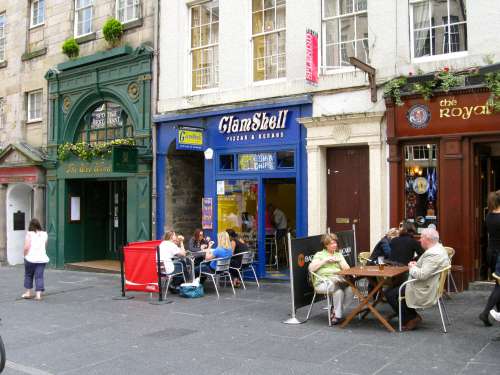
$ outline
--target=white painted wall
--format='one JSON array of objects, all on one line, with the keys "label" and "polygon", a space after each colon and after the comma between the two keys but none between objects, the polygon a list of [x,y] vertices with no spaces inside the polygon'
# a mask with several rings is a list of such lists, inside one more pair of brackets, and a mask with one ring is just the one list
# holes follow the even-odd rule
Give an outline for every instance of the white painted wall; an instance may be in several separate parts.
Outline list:
[{"label": "white painted wall", "polygon": [[[7,224],[7,260],[10,265],[22,264],[24,261],[23,249],[26,232],[31,218],[32,196],[32,188],[25,184],[16,184],[10,185],[7,191],[7,206],[6,210]],[[25,226],[26,230],[13,230],[13,214],[18,211],[25,212]]]}]

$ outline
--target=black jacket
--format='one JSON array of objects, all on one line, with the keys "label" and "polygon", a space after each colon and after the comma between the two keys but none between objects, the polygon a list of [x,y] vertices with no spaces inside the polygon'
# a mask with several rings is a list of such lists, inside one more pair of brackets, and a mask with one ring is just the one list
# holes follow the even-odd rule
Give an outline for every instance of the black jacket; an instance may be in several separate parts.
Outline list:
[{"label": "black jacket", "polygon": [[[424,251],[423,250],[419,242],[410,235],[401,235],[392,239],[390,243],[391,249],[391,254],[388,260],[399,263],[403,265],[407,265],[411,260],[417,260]],[[415,257],[415,253],[417,254]]]}]

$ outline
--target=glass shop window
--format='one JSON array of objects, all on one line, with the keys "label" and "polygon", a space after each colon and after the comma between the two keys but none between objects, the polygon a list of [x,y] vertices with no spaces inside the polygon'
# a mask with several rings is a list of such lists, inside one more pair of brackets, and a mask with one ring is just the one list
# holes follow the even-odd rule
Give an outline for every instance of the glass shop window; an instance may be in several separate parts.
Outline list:
[{"label": "glass shop window", "polygon": [[437,144],[419,144],[417,145],[408,145],[404,146],[404,165],[405,215],[404,219],[415,224],[418,233],[431,224],[437,226],[438,173],[437,148]]},{"label": "glass shop window", "polygon": [[294,166],[294,152],[292,151],[280,151],[278,152],[277,153],[277,167],[278,169],[285,168],[293,168]]},{"label": "glass shop window", "polygon": [[225,154],[227,155],[220,155],[219,160],[219,169],[221,170],[230,171],[234,170],[234,155],[230,154]]}]

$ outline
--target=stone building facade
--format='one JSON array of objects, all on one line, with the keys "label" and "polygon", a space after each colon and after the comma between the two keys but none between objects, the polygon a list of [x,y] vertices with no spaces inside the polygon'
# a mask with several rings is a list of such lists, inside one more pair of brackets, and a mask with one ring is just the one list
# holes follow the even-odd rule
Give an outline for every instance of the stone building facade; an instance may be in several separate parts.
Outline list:
[{"label": "stone building facade", "polygon": [[[6,210],[7,215],[0,215],[0,261],[7,261],[13,264],[22,262],[22,243],[27,224],[32,217],[37,217],[46,226],[46,201],[47,185],[45,169],[49,158],[47,146],[50,123],[48,84],[45,75],[48,70],[69,59],[61,51],[63,41],[74,36],[80,48],[80,59],[110,49],[102,34],[103,23],[110,17],[121,18],[125,31],[121,42],[137,47],[144,43],[154,44],[155,0],[127,1],[108,0],[104,1],[80,0],[32,0],[28,1],[0,1],[0,52],[0,79],[2,83],[0,90],[0,172],[0,210]],[[21,216],[16,216],[19,222],[14,222],[13,213],[24,213],[24,225],[20,224]]]},{"label": "stone building facade", "polygon": [[[280,100],[294,100],[303,94],[311,98],[312,114],[299,120],[306,130],[305,145],[307,156],[307,213],[307,233],[311,235],[350,228],[355,223],[360,234],[359,251],[370,250],[390,226],[397,224],[390,214],[390,208],[394,203],[390,193],[389,148],[387,140],[387,117],[383,89],[385,83],[398,76],[433,74],[445,67],[454,72],[477,66],[484,67],[499,59],[497,18],[500,13],[500,4],[486,0],[469,1],[453,0],[409,0],[399,1],[371,0],[313,0],[306,2],[295,0],[220,0],[206,2],[186,1],[168,2],[161,8],[160,27],[162,32],[158,106],[159,116],[156,121],[166,128],[178,126],[200,113],[213,111],[220,113],[238,107],[273,104]],[[306,30],[316,31],[318,38],[319,81],[312,85],[306,80]],[[355,57],[366,65],[352,66],[348,57]],[[215,160],[209,168],[217,173],[221,160]],[[158,157],[168,154],[168,150],[159,149]],[[342,202],[358,202],[343,206]],[[353,210],[351,205],[364,208]],[[215,149],[214,159],[220,157]],[[375,73],[371,78],[366,72]]]}]

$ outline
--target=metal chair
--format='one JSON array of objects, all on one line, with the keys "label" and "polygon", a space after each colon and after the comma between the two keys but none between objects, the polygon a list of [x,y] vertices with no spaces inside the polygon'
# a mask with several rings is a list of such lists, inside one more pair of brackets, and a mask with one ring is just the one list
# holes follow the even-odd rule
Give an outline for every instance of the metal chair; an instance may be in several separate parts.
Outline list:
[{"label": "metal chair", "polygon": [[[217,297],[220,298],[217,285],[215,278],[221,279],[219,277],[228,277],[234,294],[236,294],[235,291],[231,275],[229,271],[230,265],[231,257],[226,257],[224,258],[217,258],[204,261],[200,263],[200,276],[203,275],[209,276],[211,278],[216,290]],[[210,267],[210,263],[214,261],[216,262],[216,268],[211,272],[207,272],[202,270],[203,264],[207,264],[210,270],[212,270]]]},{"label": "metal chair", "polygon": [[[447,278],[447,275],[451,268],[451,265],[450,265],[432,274],[431,276],[440,275],[437,281],[438,283],[437,302],[442,322],[443,328],[444,333],[447,333],[446,324],[450,325],[451,324],[446,307],[443,300],[443,295],[445,282]],[[401,284],[399,288],[398,294],[399,316],[399,331],[402,332],[402,318],[401,320],[402,311],[401,302],[405,297],[401,295],[403,289],[407,284],[412,283],[417,281],[417,279],[410,279]],[[443,317],[443,312],[445,313]],[[446,317],[446,322],[444,316]]]},{"label": "metal chair", "polygon": [[238,274],[244,289],[246,289],[242,274],[242,271],[249,268],[252,270],[254,277],[258,287],[260,288],[260,285],[257,277],[256,272],[253,266],[254,258],[254,253],[250,251],[248,252],[244,252],[237,254],[233,255],[232,258],[242,257],[241,258],[241,262],[239,267],[234,267],[230,266],[229,268],[236,271]]},{"label": "metal chair", "polygon": [[319,280],[319,285],[324,285],[324,290],[320,289],[314,288],[314,294],[307,314],[306,321],[309,319],[312,308],[317,294],[321,294],[326,295],[327,303],[328,314],[328,318],[329,326],[333,325],[332,324],[331,319],[331,310],[332,302],[331,304],[330,294],[329,290],[332,284],[332,281],[324,277],[320,276],[316,272],[309,271],[310,276],[311,280],[314,284],[315,279]]},{"label": "metal chair", "polygon": [[[451,269],[447,277],[447,294],[451,293],[450,287],[452,283],[455,290],[455,292],[459,292],[457,287],[451,271]],[[455,252],[454,248],[445,246],[444,248],[447,252],[449,258],[450,264],[451,266],[452,262],[452,259],[455,254]]]},{"label": "metal chair", "polygon": [[[170,283],[173,277],[180,275],[182,275],[184,282],[186,282],[185,274],[184,269],[184,263],[178,259],[173,259],[174,269],[175,271],[175,265],[178,264],[182,267],[180,272],[173,272],[168,274],[166,273],[162,273],[161,276],[164,281],[163,280],[165,287],[164,286],[165,291],[164,296],[163,298],[166,299]],[[164,268],[166,271],[166,268],[164,264]]]}]

